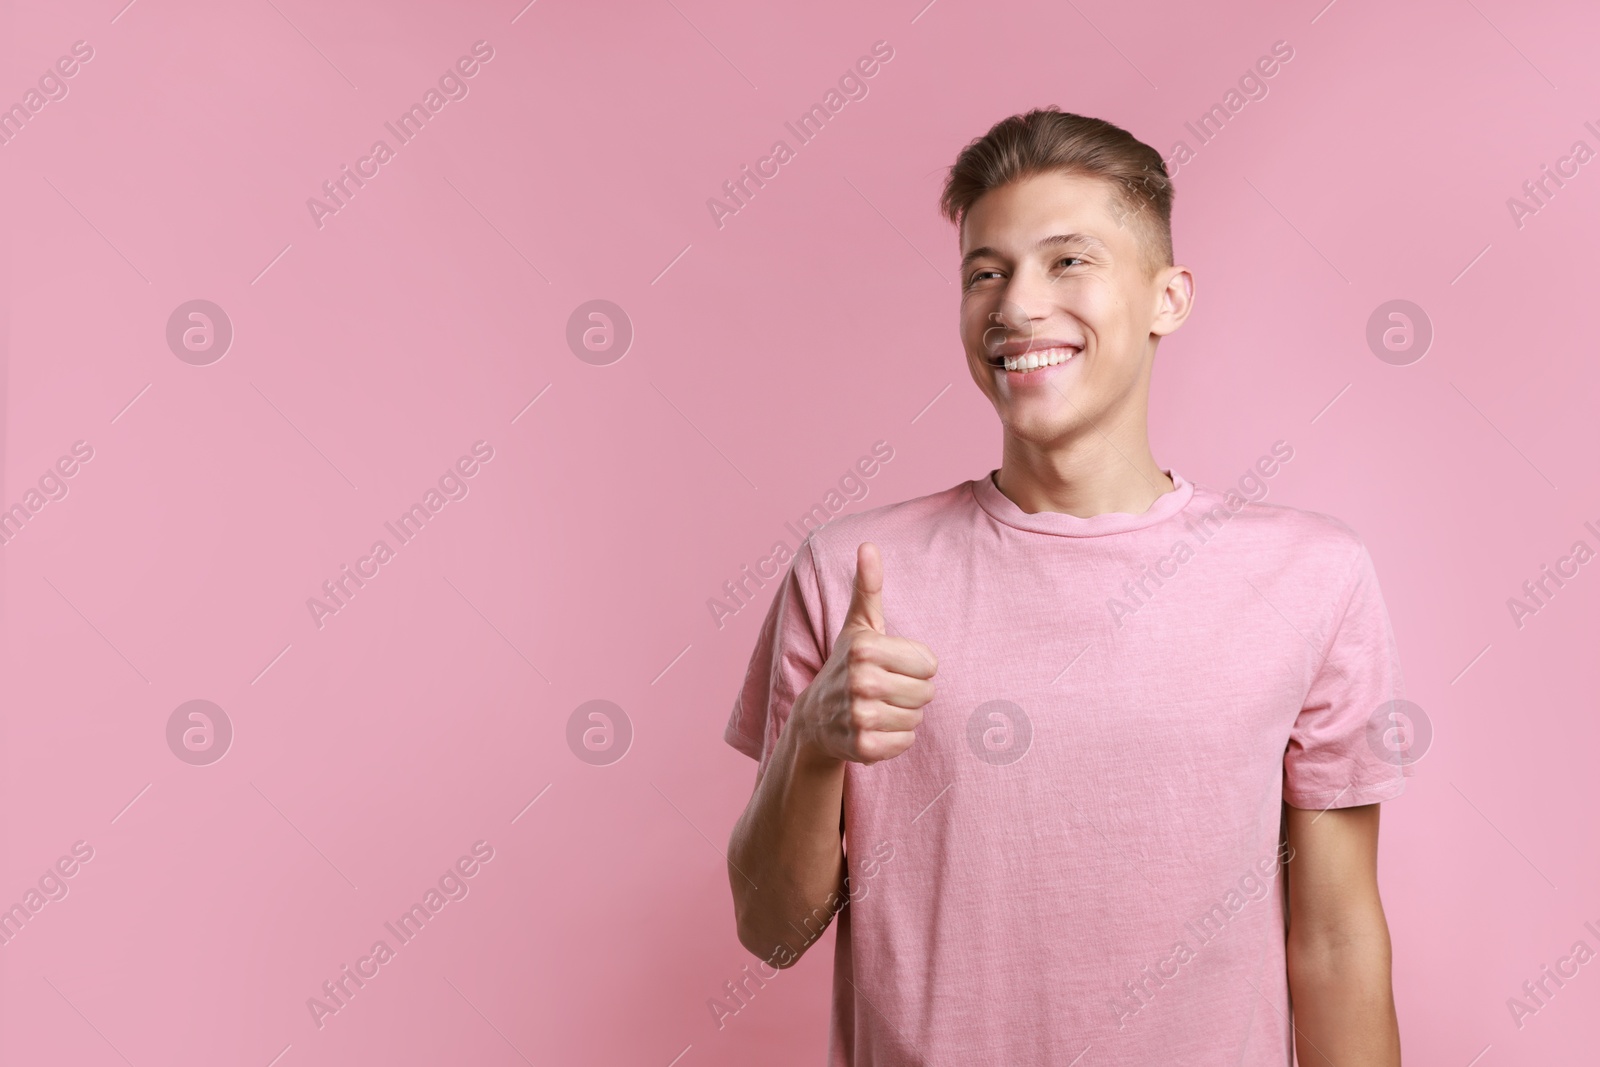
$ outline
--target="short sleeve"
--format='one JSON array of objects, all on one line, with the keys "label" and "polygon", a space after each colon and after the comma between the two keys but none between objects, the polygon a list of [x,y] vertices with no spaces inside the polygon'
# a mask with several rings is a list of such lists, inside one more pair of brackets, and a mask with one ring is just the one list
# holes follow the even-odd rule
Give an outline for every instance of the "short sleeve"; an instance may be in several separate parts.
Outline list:
[{"label": "short sleeve", "polygon": [[818,624],[822,614],[813,543],[808,537],[797,552],[767,612],[723,737],[734,748],[758,760],[763,772],[796,698],[820,671],[825,658],[826,640]]},{"label": "short sleeve", "polygon": [[1368,549],[1359,544],[1322,658],[1291,732],[1284,758],[1284,800],[1300,809],[1322,809],[1366,805],[1400,796],[1412,767],[1384,745],[1381,725],[1387,722],[1391,702],[1403,698],[1403,682],[1396,643]]}]

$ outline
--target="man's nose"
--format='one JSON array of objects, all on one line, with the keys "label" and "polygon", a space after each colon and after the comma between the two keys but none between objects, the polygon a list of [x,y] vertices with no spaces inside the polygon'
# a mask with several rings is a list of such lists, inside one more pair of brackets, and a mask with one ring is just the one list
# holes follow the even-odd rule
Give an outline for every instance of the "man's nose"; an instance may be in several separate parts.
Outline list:
[{"label": "man's nose", "polygon": [[986,340],[993,345],[1016,339],[1031,339],[1037,332],[1038,326],[1048,318],[1050,305],[1036,295],[1029,293],[1022,293],[1023,299],[1018,301],[1009,287],[999,306],[990,316],[990,328],[986,334]]},{"label": "man's nose", "polygon": [[1028,267],[1021,267],[1013,273],[1001,295],[1001,308],[1013,322],[1012,329],[1025,330],[1028,323],[1041,322],[1048,318],[1053,306],[1054,290],[1051,279],[1042,271]]}]

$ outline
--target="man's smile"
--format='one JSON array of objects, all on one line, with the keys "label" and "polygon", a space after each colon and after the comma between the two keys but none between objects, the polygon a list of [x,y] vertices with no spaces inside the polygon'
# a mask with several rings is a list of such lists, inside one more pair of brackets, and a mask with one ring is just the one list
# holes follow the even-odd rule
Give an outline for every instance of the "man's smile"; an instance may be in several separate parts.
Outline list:
[{"label": "man's smile", "polygon": [[987,361],[992,368],[1005,370],[1009,381],[1012,375],[1021,378],[1038,371],[1065,363],[1080,354],[1083,346],[1081,342],[1053,339],[1009,342],[996,346]]}]

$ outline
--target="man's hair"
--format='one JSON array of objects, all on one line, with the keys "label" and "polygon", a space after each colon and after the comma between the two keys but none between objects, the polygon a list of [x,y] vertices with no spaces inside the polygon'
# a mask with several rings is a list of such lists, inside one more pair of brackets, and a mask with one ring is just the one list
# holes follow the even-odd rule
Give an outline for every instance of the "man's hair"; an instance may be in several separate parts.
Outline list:
[{"label": "man's hair", "polygon": [[1170,214],[1175,190],[1159,153],[1123,129],[1104,120],[1060,111],[1056,106],[1050,106],[1003,119],[961,151],[948,174],[940,201],[940,212],[959,228],[973,204],[987,191],[1042,173],[1059,172],[1104,180],[1113,186],[1112,210],[1120,225],[1128,217],[1136,226],[1147,276],[1173,263]]}]

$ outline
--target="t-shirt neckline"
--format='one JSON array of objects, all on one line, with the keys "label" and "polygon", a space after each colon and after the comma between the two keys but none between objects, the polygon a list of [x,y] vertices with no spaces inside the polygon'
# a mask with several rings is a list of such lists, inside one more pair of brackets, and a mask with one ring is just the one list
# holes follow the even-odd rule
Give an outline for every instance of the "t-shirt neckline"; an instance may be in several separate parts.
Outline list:
[{"label": "t-shirt neckline", "polygon": [[1001,491],[995,483],[996,469],[970,483],[977,502],[990,516],[1006,525],[1027,531],[1064,536],[1098,536],[1142,529],[1159,523],[1181,511],[1193,498],[1194,486],[1174,470],[1162,470],[1174,482],[1174,488],[1158,497],[1146,511],[1138,514],[1115,512],[1085,517],[1050,511],[1027,513]]}]

